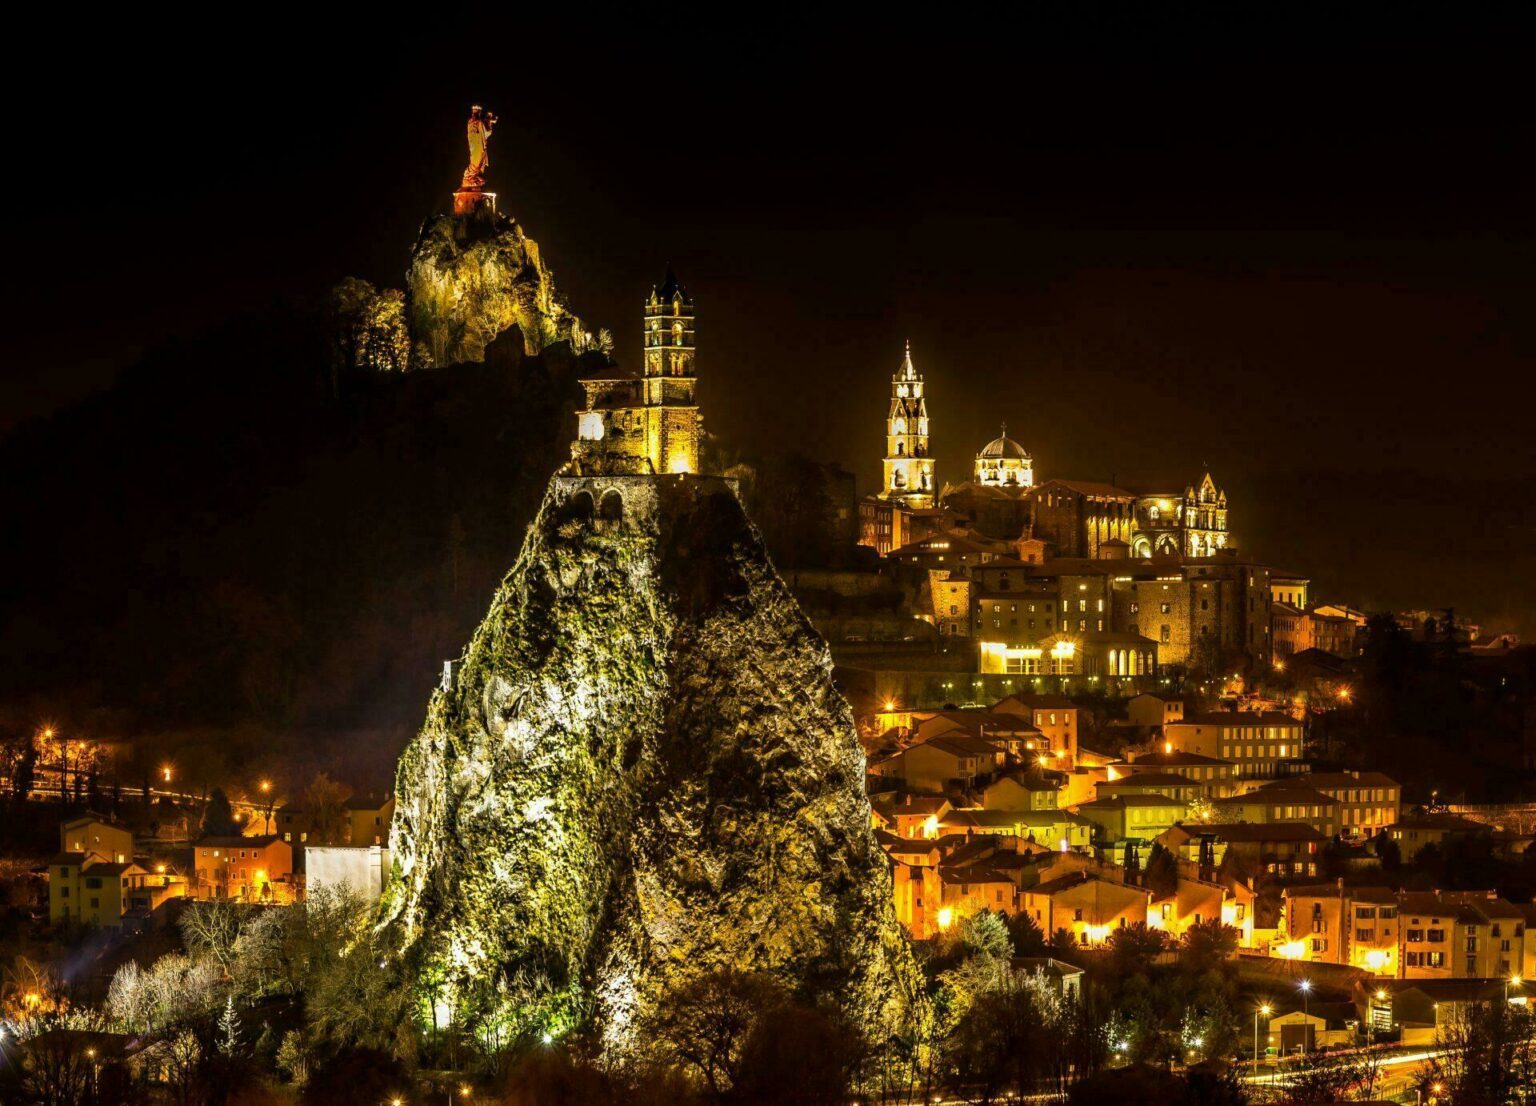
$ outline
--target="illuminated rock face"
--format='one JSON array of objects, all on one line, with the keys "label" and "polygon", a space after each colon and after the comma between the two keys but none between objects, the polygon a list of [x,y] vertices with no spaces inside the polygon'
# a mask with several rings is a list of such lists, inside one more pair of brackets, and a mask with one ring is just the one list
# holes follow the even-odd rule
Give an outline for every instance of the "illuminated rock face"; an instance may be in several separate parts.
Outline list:
[{"label": "illuminated rock face", "polygon": [[829,996],[874,1035],[904,1020],[917,978],[893,913],[889,867],[872,836],[862,758],[847,705],[832,685],[830,654],[776,574],[728,482],[716,476],[556,476],[520,553],[446,689],[434,694],[424,728],[402,757],[397,779],[395,879],[384,913],[418,971],[423,1016],[506,1037],[591,1028],[611,1050],[629,1047],[635,1020],[680,980],[717,968],[769,971],[804,996]]},{"label": "illuminated rock face", "polygon": [[526,354],[533,355],[555,342],[570,341],[575,352],[582,353],[590,342],[579,321],[556,292],[552,275],[544,266],[536,243],[511,219],[492,216],[488,221],[451,214],[431,217],[422,225],[407,274],[407,311],[412,341],[411,368],[417,369],[484,360],[486,344],[515,325],[521,329]]}]

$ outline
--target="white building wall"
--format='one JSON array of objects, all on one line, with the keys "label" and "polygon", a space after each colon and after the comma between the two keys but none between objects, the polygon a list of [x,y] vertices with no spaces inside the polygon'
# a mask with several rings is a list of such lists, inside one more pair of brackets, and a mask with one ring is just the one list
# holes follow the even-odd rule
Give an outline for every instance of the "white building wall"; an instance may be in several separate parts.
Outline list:
[{"label": "white building wall", "polygon": [[378,846],[305,847],[306,887],[310,892],[320,887],[341,884],[349,886],[369,902],[377,902],[381,896],[390,865],[390,848]]}]

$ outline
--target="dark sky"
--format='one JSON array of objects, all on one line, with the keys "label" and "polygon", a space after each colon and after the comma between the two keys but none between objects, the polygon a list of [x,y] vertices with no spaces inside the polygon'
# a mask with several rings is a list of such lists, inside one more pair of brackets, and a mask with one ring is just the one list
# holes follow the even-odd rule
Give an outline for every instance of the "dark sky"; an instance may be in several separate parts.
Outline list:
[{"label": "dark sky", "polygon": [[105,47],[81,53],[63,87],[43,81],[12,94],[13,147],[38,166],[35,207],[12,228],[13,274],[0,389],[0,429],[98,390],[145,348],[277,299],[309,301],[349,273],[397,285],[419,219],[445,204],[462,166],[464,109],[475,99],[500,112],[490,173],[502,204],[540,244],[577,312],[618,335],[622,357],[637,353],[640,300],[670,259],[698,302],[702,401],[708,426],[745,450],[787,446],[854,467],[864,487],[877,478],[887,383],[907,337],[929,382],[940,481],[963,479],[970,456],[1006,420],[1042,473],[1181,488],[1207,462],[1233,494],[1237,528],[1265,556],[1312,571],[1340,597],[1367,604],[1455,603],[1536,637],[1530,551],[1535,544],[1536,182],[1528,60],[1516,52],[1521,29],[1490,26],[1301,46],[1259,34],[1223,44],[1134,29],[1069,40],[985,27],[885,44],[854,35],[594,37],[591,22],[567,30],[519,25],[500,34],[424,36],[407,51],[233,38],[214,51]]}]

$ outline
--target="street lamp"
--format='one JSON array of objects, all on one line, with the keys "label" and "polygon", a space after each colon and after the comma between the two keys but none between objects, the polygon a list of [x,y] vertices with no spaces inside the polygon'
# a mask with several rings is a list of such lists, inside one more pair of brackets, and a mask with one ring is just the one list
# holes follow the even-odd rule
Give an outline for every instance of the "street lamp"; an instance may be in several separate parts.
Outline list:
[{"label": "street lamp", "polygon": [[267,800],[264,819],[264,828],[267,833],[272,833],[272,815],[275,802],[271,781],[267,779],[262,779],[259,784],[260,791]]},{"label": "street lamp", "polygon": [[1272,1012],[1272,1007],[1267,1002],[1256,1008],[1254,1014],[1254,1073],[1256,1079],[1260,1055],[1259,1048],[1259,1018],[1261,1014],[1267,1020]]},{"label": "street lamp", "polygon": [[1518,988],[1522,985],[1523,981],[1522,977],[1518,973],[1510,976],[1504,983],[1504,996],[1506,1004],[1509,1002],[1509,990],[1511,986]]},{"label": "street lamp", "polygon": [[1304,1006],[1304,1017],[1307,1021],[1304,1030],[1304,1041],[1311,1044],[1311,1033],[1309,1017],[1309,998],[1312,985],[1309,980],[1304,979],[1299,982],[1298,986],[1303,996]]}]

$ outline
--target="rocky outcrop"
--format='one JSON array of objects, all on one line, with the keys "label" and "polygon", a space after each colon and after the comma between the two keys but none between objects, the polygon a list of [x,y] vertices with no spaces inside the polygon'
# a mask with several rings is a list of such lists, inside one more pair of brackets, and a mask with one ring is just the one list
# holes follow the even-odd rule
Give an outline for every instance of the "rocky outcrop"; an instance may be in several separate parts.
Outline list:
[{"label": "rocky outcrop", "polygon": [[542,262],[537,243],[525,236],[519,224],[505,217],[477,218],[440,214],[425,220],[413,250],[407,276],[407,314],[412,342],[411,367],[419,369],[484,360],[485,347],[496,336],[516,325],[521,331],[525,352],[530,356],[557,342],[569,342],[577,354],[599,346],[604,339],[593,339],[556,291],[553,276]]},{"label": "rocky outcrop", "polygon": [[875,1037],[907,1023],[919,982],[895,916],[888,863],[872,836],[862,760],[849,709],[832,684],[830,655],[775,572],[729,481],[713,477],[555,477],[513,568],[398,768],[393,881],[382,914],[418,978],[422,1017],[508,1037],[589,1029],[611,1052],[629,1050],[637,1022],[672,986],[715,968],[767,972],[803,997],[833,1000]]}]

